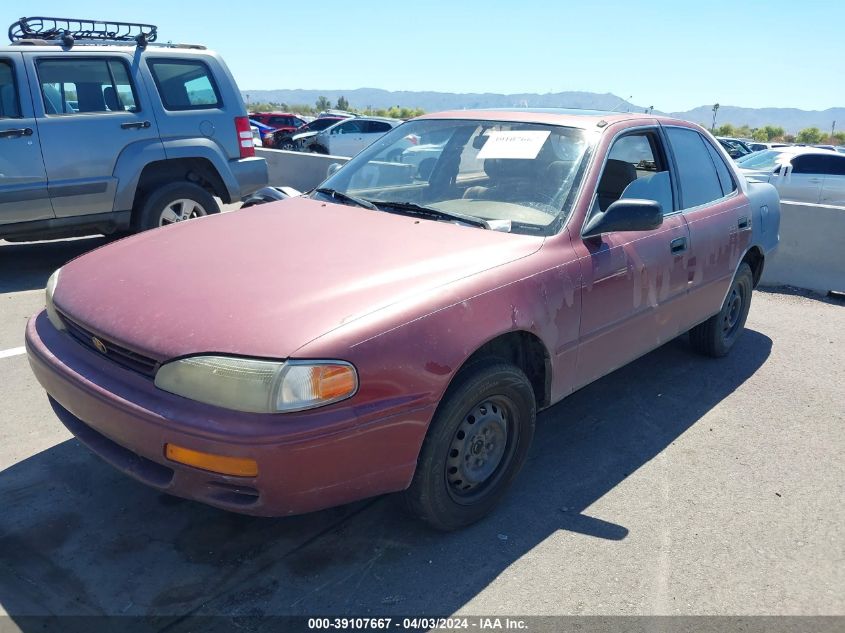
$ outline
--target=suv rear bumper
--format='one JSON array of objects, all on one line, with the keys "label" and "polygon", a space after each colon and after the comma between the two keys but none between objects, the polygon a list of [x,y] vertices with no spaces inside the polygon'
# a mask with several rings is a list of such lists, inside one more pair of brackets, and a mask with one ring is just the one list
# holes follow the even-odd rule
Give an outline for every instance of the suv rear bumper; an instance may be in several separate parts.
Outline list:
[{"label": "suv rear bumper", "polygon": [[228,162],[229,166],[236,182],[238,186],[238,190],[232,192],[232,202],[239,200],[253,193],[263,187],[267,186],[269,179],[268,168],[266,160],[260,157],[251,157]]}]

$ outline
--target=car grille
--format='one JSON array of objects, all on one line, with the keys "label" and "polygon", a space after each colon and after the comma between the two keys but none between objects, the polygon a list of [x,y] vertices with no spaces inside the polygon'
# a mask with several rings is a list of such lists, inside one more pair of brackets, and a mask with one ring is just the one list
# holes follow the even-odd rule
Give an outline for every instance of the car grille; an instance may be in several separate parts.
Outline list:
[{"label": "car grille", "polygon": [[[132,351],[90,331],[72,320],[65,315],[61,313],[62,320],[66,326],[68,333],[82,345],[108,358],[123,367],[149,377],[154,377],[159,364],[156,360]],[[105,352],[98,348],[94,343],[95,338],[105,346]]]}]

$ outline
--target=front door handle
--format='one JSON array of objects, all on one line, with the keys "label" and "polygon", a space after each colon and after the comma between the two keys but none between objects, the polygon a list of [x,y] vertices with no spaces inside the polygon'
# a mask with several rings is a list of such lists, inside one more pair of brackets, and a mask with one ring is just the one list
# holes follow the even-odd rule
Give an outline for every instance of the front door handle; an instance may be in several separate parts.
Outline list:
[{"label": "front door handle", "polygon": [[152,127],[150,121],[143,121],[141,122],[126,122],[121,124],[121,129],[144,129]]},{"label": "front door handle", "polygon": [[688,247],[688,241],[686,237],[678,237],[680,238],[673,239],[670,243],[670,249],[673,254],[678,254],[682,253],[686,251]]},{"label": "front door handle", "polygon": [[17,138],[25,136],[32,136],[34,131],[30,128],[18,128],[14,129],[0,130],[0,138]]}]

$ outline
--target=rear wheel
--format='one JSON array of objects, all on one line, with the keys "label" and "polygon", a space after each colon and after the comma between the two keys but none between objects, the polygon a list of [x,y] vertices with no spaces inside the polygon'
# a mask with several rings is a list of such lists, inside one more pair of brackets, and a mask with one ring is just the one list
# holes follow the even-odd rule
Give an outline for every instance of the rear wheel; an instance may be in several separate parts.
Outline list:
[{"label": "rear wheel", "polygon": [[213,197],[204,188],[189,182],[175,182],[160,187],[152,191],[145,200],[139,214],[137,225],[139,231],[164,226],[215,213],[219,213],[220,209]]},{"label": "rear wheel", "polygon": [[720,312],[704,322],[690,330],[690,341],[693,348],[699,353],[713,357],[721,357],[727,355],[743,331],[749,310],[753,289],[753,276],[750,266],[746,263],[742,263],[739,268],[729,290]]},{"label": "rear wheel", "polygon": [[496,361],[475,364],[459,373],[440,405],[424,441],[411,485],[404,493],[406,505],[410,512],[440,530],[452,530],[471,524],[489,513],[501,499],[526,459],[534,433],[536,406],[532,386],[523,372],[515,366]]}]

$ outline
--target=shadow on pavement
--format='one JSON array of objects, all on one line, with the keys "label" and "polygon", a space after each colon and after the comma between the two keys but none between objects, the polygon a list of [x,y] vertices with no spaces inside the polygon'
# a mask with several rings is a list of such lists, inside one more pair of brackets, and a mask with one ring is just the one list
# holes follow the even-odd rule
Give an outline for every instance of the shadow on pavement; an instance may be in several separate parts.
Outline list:
[{"label": "shadow on pavement", "polygon": [[[394,497],[389,496],[300,517],[267,519],[238,516],[162,495],[117,473],[71,439],[0,472],[0,605],[13,616],[53,614],[143,614],[170,630],[189,630],[191,621],[179,619],[186,614],[219,614],[240,616],[321,614],[330,615],[451,614],[464,605],[516,561],[560,529],[603,540],[609,548],[628,536],[628,528],[585,514],[585,510],[653,458],[748,379],[767,360],[773,343],[766,336],[748,329],[729,358],[715,360],[695,356],[683,336],[580,391],[541,414],[531,457],[503,504],[489,518],[461,532],[438,534],[402,514]],[[20,616],[15,622],[25,630],[33,620]],[[631,497],[630,506],[639,508],[643,500]]]},{"label": "shadow on pavement", "polygon": [[22,243],[14,243],[0,240],[0,293],[4,293],[44,288],[49,277],[52,272],[74,258],[116,239],[99,236],[75,239]]}]

